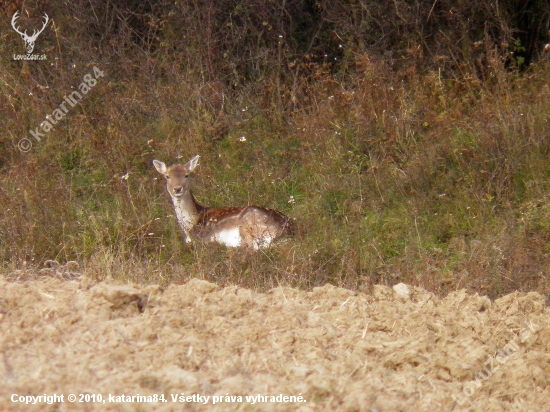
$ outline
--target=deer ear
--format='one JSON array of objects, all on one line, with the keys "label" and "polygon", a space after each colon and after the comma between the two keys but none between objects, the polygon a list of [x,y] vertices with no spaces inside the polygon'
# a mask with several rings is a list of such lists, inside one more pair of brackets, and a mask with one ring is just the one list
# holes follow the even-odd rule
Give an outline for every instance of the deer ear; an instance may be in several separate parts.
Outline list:
[{"label": "deer ear", "polygon": [[153,160],[153,163],[156,169],[159,173],[164,175],[165,174],[167,169],[165,163],[162,162],[157,160]]},{"label": "deer ear", "polygon": [[200,156],[198,155],[196,155],[185,165],[188,169],[189,171],[193,171],[196,167]]}]

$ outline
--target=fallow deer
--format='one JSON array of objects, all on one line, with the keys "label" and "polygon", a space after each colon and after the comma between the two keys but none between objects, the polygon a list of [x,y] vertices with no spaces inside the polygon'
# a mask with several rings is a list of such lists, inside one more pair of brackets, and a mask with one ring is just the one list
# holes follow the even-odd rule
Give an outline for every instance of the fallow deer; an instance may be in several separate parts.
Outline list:
[{"label": "fallow deer", "polygon": [[278,211],[258,206],[213,208],[204,206],[197,202],[191,191],[189,177],[198,164],[199,155],[196,155],[184,165],[177,164],[167,167],[162,161],[152,160],[156,170],[166,178],[168,192],[172,198],[178,223],[184,233],[184,241],[189,244],[194,240],[200,240],[219,243],[229,247],[242,247],[257,250],[271,246],[276,239],[293,232],[293,223],[291,219]]}]

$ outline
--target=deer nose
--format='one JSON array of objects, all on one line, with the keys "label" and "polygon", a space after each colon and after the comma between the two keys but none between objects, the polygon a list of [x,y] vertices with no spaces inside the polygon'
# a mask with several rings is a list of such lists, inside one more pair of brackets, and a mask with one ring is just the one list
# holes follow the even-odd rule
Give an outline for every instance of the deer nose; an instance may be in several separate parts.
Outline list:
[{"label": "deer nose", "polygon": [[182,193],[183,188],[180,186],[176,186],[178,187],[174,187],[173,190],[175,194],[179,194]]}]

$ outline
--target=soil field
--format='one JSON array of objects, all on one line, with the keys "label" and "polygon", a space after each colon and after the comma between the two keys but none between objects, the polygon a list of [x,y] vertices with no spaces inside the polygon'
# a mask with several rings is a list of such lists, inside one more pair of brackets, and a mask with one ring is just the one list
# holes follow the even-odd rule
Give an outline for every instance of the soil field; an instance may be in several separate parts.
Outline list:
[{"label": "soil field", "polygon": [[[550,388],[550,318],[543,295],[514,293],[492,302],[485,297],[457,291],[441,299],[421,289],[401,284],[391,288],[376,285],[369,295],[329,286],[304,291],[281,287],[263,294],[237,287],[221,287],[195,278],[186,284],[166,287],[122,285],[110,282],[95,283],[85,277],[73,280],[50,277],[14,281],[0,276],[0,411],[403,411],[540,411],[549,410]],[[76,395],[76,401],[70,402],[69,395]]]}]

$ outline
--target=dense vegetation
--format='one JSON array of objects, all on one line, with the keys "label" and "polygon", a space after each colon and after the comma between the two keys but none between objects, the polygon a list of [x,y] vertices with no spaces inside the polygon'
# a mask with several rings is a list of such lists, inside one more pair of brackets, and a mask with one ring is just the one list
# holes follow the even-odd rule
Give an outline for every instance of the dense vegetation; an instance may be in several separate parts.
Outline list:
[{"label": "dense vegetation", "polygon": [[[279,284],[308,287],[329,283],[354,289],[403,281],[443,294],[464,287],[494,297],[513,290],[537,290],[547,294],[550,263],[550,98],[549,1],[392,0],[300,1],[287,0],[125,1],[26,2],[19,23],[23,27],[39,27],[44,12],[52,21],[38,38],[34,53],[47,55],[46,61],[14,61],[11,55],[25,52],[21,38],[10,26],[11,16],[22,7],[19,1],[2,2],[0,60],[0,256],[5,272],[25,265],[41,266],[46,259],[77,260],[88,274],[147,282],[178,282],[191,276],[263,289]],[[196,197],[208,206],[259,204],[278,209],[296,219],[300,232],[294,240],[266,253],[249,254],[200,243],[193,249],[183,245],[163,183],[150,162],[156,158],[168,163],[183,162],[198,153],[202,158],[194,184]],[[44,122],[65,101],[66,114],[46,133]],[[73,108],[65,99],[84,82],[90,87]],[[24,137],[33,145],[24,153],[18,146]],[[28,131],[43,130],[40,142]]]}]

